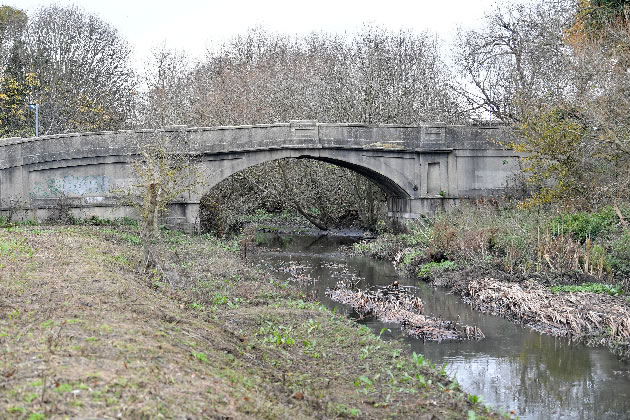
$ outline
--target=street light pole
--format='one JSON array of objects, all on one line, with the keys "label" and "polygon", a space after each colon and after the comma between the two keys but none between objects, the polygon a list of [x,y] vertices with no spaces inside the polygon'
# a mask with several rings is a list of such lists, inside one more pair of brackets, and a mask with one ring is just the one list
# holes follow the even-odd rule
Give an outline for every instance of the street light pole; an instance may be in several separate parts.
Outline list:
[{"label": "street light pole", "polygon": [[30,109],[34,109],[35,111],[35,119],[36,117],[35,126],[35,136],[38,137],[39,135],[39,118],[38,114],[39,108],[39,104],[28,104],[28,108]]}]

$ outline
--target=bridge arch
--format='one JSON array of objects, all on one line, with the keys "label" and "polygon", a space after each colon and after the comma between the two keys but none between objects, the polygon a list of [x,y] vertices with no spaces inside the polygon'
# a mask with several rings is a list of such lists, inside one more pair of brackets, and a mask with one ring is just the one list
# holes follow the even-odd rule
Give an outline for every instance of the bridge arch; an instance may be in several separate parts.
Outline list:
[{"label": "bridge arch", "polygon": [[[208,160],[202,160],[210,179],[205,188],[209,189],[233,175],[252,167],[274,161],[292,158],[299,159],[308,159],[327,163],[351,170],[365,177],[379,187],[389,197],[400,199],[408,199],[412,197],[401,184],[385,174],[369,167],[364,162],[356,162],[352,155],[341,157],[332,157],[318,150],[303,150],[289,149],[291,150],[251,151],[246,153],[246,159],[240,154],[231,154]],[[217,166],[217,162],[222,163]],[[418,186],[414,184],[413,188]]]}]

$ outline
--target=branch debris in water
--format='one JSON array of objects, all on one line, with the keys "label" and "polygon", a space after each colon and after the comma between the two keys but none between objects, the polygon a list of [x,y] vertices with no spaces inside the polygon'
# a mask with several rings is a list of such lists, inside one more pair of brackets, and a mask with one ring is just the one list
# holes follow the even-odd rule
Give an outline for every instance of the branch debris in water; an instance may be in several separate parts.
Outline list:
[{"label": "branch debris in water", "polygon": [[334,289],[327,289],[326,294],[334,301],[351,306],[361,317],[373,316],[383,322],[400,324],[403,332],[410,336],[430,341],[483,339],[485,337],[481,330],[475,326],[462,325],[452,321],[442,320],[429,316],[423,315],[424,309],[421,299],[409,291],[410,287],[399,286],[396,281],[392,285],[365,290],[354,290],[345,282],[339,282]]}]

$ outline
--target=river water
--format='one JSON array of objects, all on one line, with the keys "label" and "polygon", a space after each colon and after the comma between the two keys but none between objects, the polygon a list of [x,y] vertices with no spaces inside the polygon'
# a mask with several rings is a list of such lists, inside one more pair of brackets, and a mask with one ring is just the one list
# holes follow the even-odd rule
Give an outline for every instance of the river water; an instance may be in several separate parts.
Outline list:
[{"label": "river water", "polygon": [[591,348],[570,343],[565,339],[539,334],[498,317],[473,311],[458,298],[442,289],[432,288],[411,278],[400,277],[390,263],[363,257],[349,257],[339,252],[339,246],[352,244],[356,240],[350,237],[257,234],[259,253],[255,256],[259,265],[296,284],[330,308],[334,307],[352,317],[356,314],[349,308],[332,301],[324,293],[342,279],[358,282],[358,287],[365,288],[374,285],[387,285],[398,279],[401,284],[418,286],[417,293],[425,303],[425,313],[451,320],[459,318],[461,323],[479,326],[486,336],[486,340],[476,341],[432,343],[406,337],[394,325],[371,321],[361,321],[379,333],[384,326],[390,329],[382,335],[387,338],[403,338],[411,351],[422,354],[437,365],[447,364],[447,372],[454,377],[466,392],[480,396],[483,402],[506,412],[514,410],[521,419],[630,419],[630,364],[619,360],[605,348]]}]

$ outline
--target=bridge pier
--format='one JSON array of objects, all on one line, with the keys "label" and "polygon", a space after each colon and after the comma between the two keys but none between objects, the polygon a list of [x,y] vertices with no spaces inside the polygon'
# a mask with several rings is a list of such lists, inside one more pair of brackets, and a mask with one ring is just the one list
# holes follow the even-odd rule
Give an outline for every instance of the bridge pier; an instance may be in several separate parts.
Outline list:
[{"label": "bridge pier", "polygon": [[178,229],[188,233],[192,233],[199,232],[200,226],[199,214],[200,206],[200,202],[177,202],[169,204],[168,214],[166,218],[166,225],[170,228]]},{"label": "bridge pier", "polygon": [[453,208],[459,203],[460,199],[451,197],[433,197],[411,198],[403,198],[389,197],[387,201],[388,211],[388,217],[401,221],[405,220],[418,218],[424,216],[432,216],[441,211],[446,211]]}]

